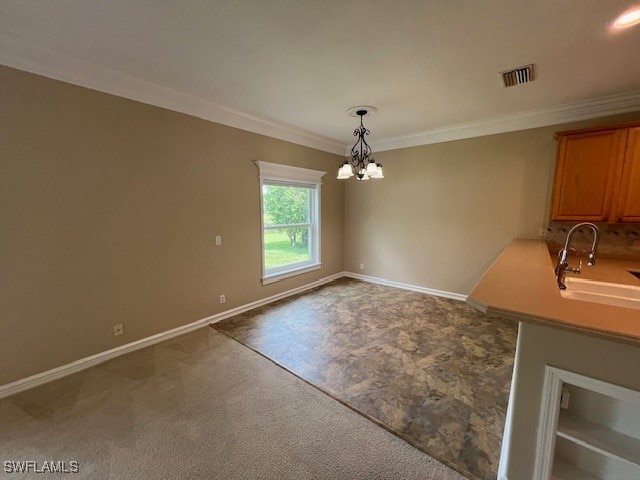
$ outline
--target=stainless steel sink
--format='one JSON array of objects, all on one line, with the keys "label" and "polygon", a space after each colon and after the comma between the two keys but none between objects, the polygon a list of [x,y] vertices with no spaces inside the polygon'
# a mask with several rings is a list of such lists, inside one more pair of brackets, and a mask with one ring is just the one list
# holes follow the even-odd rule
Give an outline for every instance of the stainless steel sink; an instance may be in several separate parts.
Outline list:
[{"label": "stainless steel sink", "polygon": [[634,286],[623,284],[608,283],[567,276],[565,279],[566,290],[560,290],[561,296],[565,298],[592,302],[628,308],[640,309],[640,286]]}]

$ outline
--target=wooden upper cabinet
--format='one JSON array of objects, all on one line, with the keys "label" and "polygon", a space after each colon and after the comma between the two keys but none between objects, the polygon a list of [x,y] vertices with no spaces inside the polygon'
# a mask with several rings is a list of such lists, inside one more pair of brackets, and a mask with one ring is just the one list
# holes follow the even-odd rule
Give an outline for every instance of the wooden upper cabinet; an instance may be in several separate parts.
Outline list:
[{"label": "wooden upper cabinet", "polygon": [[628,136],[620,192],[618,202],[616,209],[617,214],[614,221],[619,222],[640,222],[640,127],[636,127],[628,130]]},{"label": "wooden upper cabinet", "polygon": [[556,168],[551,213],[551,220],[562,221],[627,222],[640,223],[640,122],[635,122],[616,126],[600,127],[555,133],[558,143]]},{"label": "wooden upper cabinet", "polygon": [[560,221],[565,220],[592,221],[600,222],[611,221],[612,210],[618,203],[614,199],[619,190],[628,133],[627,129],[612,129],[599,131],[590,131],[583,133],[558,134],[557,160],[552,209],[552,220]]}]

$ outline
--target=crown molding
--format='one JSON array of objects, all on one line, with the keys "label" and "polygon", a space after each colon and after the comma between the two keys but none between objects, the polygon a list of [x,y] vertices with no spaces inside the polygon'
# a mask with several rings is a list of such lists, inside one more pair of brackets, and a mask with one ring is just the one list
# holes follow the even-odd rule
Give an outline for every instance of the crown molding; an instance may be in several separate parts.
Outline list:
[{"label": "crown molding", "polygon": [[370,144],[375,151],[383,151],[436,143],[495,134],[572,122],[577,121],[636,111],[640,111],[640,90],[602,97],[573,103],[527,111],[520,113],[500,116],[478,121],[453,125],[404,136],[382,139]]},{"label": "crown molding", "polygon": [[214,122],[342,156],[345,148],[344,144],[283,124],[267,120],[191,95],[88,61],[79,57],[48,49],[4,31],[0,31],[0,64],[58,80],[204,119]]},{"label": "crown molding", "polygon": [[[88,61],[79,57],[55,51],[0,30],[0,64],[37,74],[54,79],[156,106],[255,133],[343,156],[349,156],[351,146],[288,125],[264,119],[188,94]],[[630,92],[613,95],[567,104],[443,127],[403,136],[386,138],[370,143],[374,151],[384,151],[502,133],[584,120],[640,110],[640,90]]]}]

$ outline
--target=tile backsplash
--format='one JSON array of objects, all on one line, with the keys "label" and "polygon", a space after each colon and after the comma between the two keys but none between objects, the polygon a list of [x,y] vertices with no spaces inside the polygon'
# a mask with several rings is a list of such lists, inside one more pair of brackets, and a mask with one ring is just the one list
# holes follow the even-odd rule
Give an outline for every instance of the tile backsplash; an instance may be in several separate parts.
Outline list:
[{"label": "tile backsplash", "polygon": [[[598,253],[608,256],[617,256],[627,258],[640,258],[640,224],[636,223],[632,224],[618,224],[596,223],[600,231],[600,237]],[[559,249],[564,245],[568,231],[576,224],[581,222],[572,221],[574,222],[551,222],[548,227],[546,236],[546,240],[552,249]],[[592,241],[592,233],[590,229],[586,228],[582,228],[574,234],[572,245],[579,251],[589,251]]]}]

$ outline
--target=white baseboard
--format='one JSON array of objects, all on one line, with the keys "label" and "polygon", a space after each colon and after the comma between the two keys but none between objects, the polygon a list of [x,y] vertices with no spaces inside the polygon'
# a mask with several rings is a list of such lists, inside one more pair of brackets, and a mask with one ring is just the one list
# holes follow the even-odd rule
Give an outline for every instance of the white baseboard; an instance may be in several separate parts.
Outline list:
[{"label": "white baseboard", "polygon": [[220,313],[207,318],[209,325],[230,317],[276,301],[317,287],[341,278],[345,276],[345,272],[339,272],[302,286],[253,302]]},{"label": "white baseboard", "polygon": [[414,291],[436,296],[448,298],[462,301],[466,301],[467,295],[433,289],[412,285],[397,282],[381,278],[350,272],[344,272],[344,276],[364,281],[402,289]]},{"label": "white baseboard", "polygon": [[322,278],[314,282],[253,302],[212,315],[188,324],[135,341],[109,350],[95,354],[44,372],[0,386],[0,399],[63,377],[91,367],[127,353],[161,342],[233,316],[319,286],[328,283],[344,276],[346,272],[339,273]]},{"label": "white baseboard", "polygon": [[210,316],[182,326],[157,334],[108,350],[89,356],[47,371],[43,372],[0,386],[0,399],[63,377],[91,367],[127,353],[131,352],[192,331],[205,325],[210,322]]},{"label": "white baseboard", "polygon": [[352,278],[364,281],[458,300],[465,301],[466,295],[415,286],[375,277],[348,272],[339,272],[305,285],[209,316],[191,323],[160,333],[93,355],[75,361],[35,375],[0,386],[0,399],[86,369],[127,353],[144,348],[189,332],[206,325],[214,323],[250,310],[325,284],[346,276]]}]

